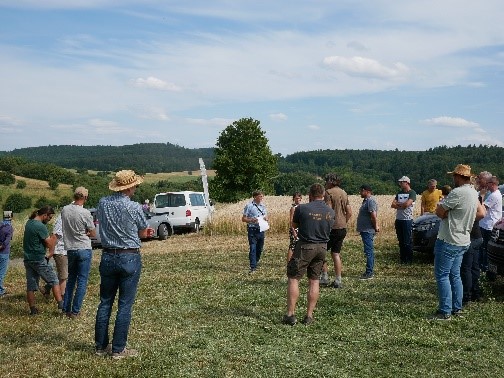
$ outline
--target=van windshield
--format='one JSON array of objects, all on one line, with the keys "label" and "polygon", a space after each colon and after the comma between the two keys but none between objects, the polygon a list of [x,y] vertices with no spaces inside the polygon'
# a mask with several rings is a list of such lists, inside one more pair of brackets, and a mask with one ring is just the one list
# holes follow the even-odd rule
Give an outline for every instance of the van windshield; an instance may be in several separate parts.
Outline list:
[{"label": "van windshield", "polygon": [[165,194],[161,194],[156,196],[155,201],[155,207],[157,208],[170,207],[176,207],[185,206],[185,199],[183,194],[180,194],[169,193]]}]

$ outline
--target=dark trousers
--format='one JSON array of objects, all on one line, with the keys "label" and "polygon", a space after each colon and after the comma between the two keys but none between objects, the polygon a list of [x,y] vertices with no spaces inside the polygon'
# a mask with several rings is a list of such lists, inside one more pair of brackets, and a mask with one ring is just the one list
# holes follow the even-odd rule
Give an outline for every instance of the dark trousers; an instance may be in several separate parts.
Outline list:
[{"label": "dark trousers", "polygon": [[249,254],[250,268],[251,270],[255,270],[257,268],[257,264],[260,260],[262,254],[264,243],[264,236],[265,238],[264,232],[260,232],[259,228],[253,227],[248,227]]},{"label": "dark trousers", "polygon": [[412,262],[413,253],[412,248],[412,220],[395,220],[395,228],[400,250],[400,262],[403,263],[408,264]]},{"label": "dark trousers", "polygon": [[481,293],[479,283],[480,272],[479,255],[479,250],[483,241],[482,237],[475,239],[471,239],[471,243],[468,251],[464,254],[461,266],[461,276],[463,287],[463,304],[466,304],[467,302],[480,299]]}]

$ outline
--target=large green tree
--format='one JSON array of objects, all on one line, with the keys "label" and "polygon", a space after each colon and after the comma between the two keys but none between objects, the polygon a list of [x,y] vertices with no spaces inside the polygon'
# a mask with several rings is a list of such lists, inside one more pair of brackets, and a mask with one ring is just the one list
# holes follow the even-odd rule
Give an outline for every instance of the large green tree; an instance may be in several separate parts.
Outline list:
[{"label": "large green tree", "polygon": [[273,182],[278,173],[277,158],[272,152],[268,144],[268,140],[260,127],[260,122],[251,118],[243,118],[234,122],[223,130],[217,140],[213,164],[216,174],[215,178],[209,184],[212,198],[222,202],[234,202],[251,196],[253,190],[261,190],[268,194],[274,193]]}]

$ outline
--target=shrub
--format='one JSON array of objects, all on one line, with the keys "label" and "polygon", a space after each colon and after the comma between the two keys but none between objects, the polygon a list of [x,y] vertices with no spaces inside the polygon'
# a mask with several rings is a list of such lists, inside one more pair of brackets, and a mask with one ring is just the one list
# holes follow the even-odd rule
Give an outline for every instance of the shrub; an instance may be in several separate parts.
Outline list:
[{"label": "shrub", "polygon": [[54,207],[52,208],[57,208],[59,203],[58,202],[57,200],[51,200],[47,198],[44,196],[42,196],[36,201],[34,206],[38,209],[39,209],[44,206],[48,205]]},{"label": "shrub", "polygon": [[26,188],[27,184],[26,181],[22,180],[17,180],[16,187],[18,189],[22,189]]},{"label": "shrub", "polygon": [[0,171],[0,185],[4,185],[7,186],[15,183],[15,177],[10,173],[2,171]]},{"label": "shrub", "polygon": [[23,210],[31,208],[32,204],[31,198],[27,196],[23,196],[22,194],[18,193],[13,193],[7,198],[5,203],[4,205],[4,209],[7,209],[13,211],[14,213],[18,213],[23,211]]},{"label": "shrub", "polygon": [[59,185],[58,181],[54,179],[50,179],[48,182],[49,186],[51,190],[56,190]]}]

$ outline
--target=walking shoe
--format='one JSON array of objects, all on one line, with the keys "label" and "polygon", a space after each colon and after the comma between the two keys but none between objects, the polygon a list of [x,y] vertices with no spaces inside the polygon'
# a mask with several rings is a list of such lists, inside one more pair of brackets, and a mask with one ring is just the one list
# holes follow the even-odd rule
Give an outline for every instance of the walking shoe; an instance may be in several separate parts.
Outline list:
[{"label": "walking shoe", "polygon": [[63,300],[59,301],[58,302],[58,306],[57,304],[58,310],[62,310],[62,311],[64,310],[63,301]]},{"label": "walking shoe", "polygon": [[305,316],[302,322],[302,324],[307,325],[307,326],[313,323],[314,321],[313,317]]},{"label": "walking shoe", "polygon": [[328,286],[330,282],[329,281],[328,276],[321,275],[319,279],[319,285],[322,286]]},{"label": "walking shoe", "polygon": [[452,316],[455,317],[462,318],[465,314],[465,312],[461,309],[457,309],[459,310],[452,311]]},{"label": "walking shoe", "polygon": [[285,315],[283,318],[283,324],[285,324],[293,326],[297,323],[297,319],[296,319],[295,315],[290,315],[292,316]]},{"label": "walking shoe", "polygon": [[445,320],[443,321],[451,320],[451,316],[452,315],[443,313],[438,310],[433,315],[429,317],[429,320]]},{"label": "walking shoe", "polygon": [[66,313],[66,317],[70,319],[75,319],[79,317],[79,314],[74,314],[76,313],[68,312],[70,313]]},{"label": "walking shoe", "polygon": [[249,274],[253,274],[257,271],[256,270],[255,268],[251,268],[249,271]]},{"label": "walking shoe", "polygon": [[374,278],[374,274],[372,273],[365,273],[361,275],[360,280],[369,280]]},{"label": "walking shoe", "polygon": [[105,349],[97,349],[95,350],[95,354],[99,356],[104,356],[111,355],[112,353],[112,345],[110,344],[109,343]]},{"label": "walking shoe", "polygon": [[331,285],[332,288],[338,289],[342,289],[343,287],[342,283],[340,282],[334,281]]},{"label": "walking shoe", "polygon": [[39,314],[39,312],[38,308],[37,308],[33,306],[34,307],[30,307],[30,315],[35,315]]},{"label": "walking shoe", "polygon": [[124,348],[122,352],[112,353],[112,359],[121,359],[130,357],[134,357],[138,356],[138,351],[134,349],[130,349]]}]

